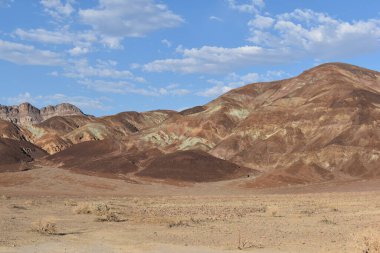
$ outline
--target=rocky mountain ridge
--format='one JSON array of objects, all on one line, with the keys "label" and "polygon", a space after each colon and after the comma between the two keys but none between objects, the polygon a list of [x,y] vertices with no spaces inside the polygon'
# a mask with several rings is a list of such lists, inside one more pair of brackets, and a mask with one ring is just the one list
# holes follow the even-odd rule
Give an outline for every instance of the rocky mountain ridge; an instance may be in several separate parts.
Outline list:
[{"label": "rocky mountain ridge", "polygon": [[84,116],[83,112],[77,107],[73,105],[68,103],[64,103],[53,106],[49,106],[39,109],[35,107],[29,103],[23,103],[17,106],[8,106],[0,105],[0,119],[12,122],[20,126],[30,124],[36,124],[55,116],[68,116],[79,115]]},{"label": "rocky mountain ridge", "polygon": [[67,116],[55,116],[36,124],[17,125],[10,122],[0,124],[0,133],[2,137],[29,141],[53,155],[49,156],[45,159],[47,163],[82,173],[133,179],[140,178],[150,178],[161,180],[208,182],[247,176],[253,176],[243,182],[246,187],[263,187],[380,178],[380,73],[348,64],[338,63],[329,63],[312,68],[295,77],[279,81],[250,84],[230,91],[207,104],[195,107],[179,112],[161,110],[141,113],[129,112],[98,118],[83,115]]}]

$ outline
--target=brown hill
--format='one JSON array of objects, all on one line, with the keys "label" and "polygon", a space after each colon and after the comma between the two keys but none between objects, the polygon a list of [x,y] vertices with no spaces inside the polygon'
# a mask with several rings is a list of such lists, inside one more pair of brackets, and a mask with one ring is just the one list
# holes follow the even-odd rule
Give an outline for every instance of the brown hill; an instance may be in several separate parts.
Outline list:
[{"label": "brown hill", "polygon": [[67,169],[80,173],[100,176],[125,178],[126,175],[137,171],[145,161],[151,158],[163,154],[157,149],[145,150],[144,152],[132,151],[127,151],[119,141],[103,140],[101,141],[90,141],[77,144],[47,158],[50,163],[57,164],[61,167]]},{"label": "brown hill", "polygon": [[0,138],[0,172],[6,172],[23,170],[28,169],[27,163],[31,162],[48,154],[36,146],[26,141],[9,139],[4,138]]},{"label": "brown hill", "polygon": [[167,179],[192,182],[207,182],[225,180],[249,175],[249,173],[255,174],[253,173],[255,172],[227,161],[214,157],[205,152],[192,150],[193,151],[180,151],[169,154],[166,154],[153,158],[149,163],[144,170],[143,170],[136,174],[139,176],[149,177],[157,179]]}]

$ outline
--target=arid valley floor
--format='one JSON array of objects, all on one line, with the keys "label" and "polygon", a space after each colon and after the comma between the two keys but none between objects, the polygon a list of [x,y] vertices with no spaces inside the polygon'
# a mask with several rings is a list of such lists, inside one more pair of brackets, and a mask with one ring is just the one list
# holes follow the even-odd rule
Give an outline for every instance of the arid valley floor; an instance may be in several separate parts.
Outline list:
[{"label": "arid valley floor", "polygon": [[[3,173],[0,179],[0,252],[163,252],[203,252],[207,253],[226,252],[318,252],[378,252],[380,239],[380,196],[378,191],[380,182],[376,180],[349,182],[337,185],[330,184],[270,189],[247,189],[244,185],[245,178],[221,182],[175,185],[162,184],[155,182],[130,183],[119,179],[109,179],[72,173],[62,169],[48,168],[37,168],[29,171],[8,173]],[[55,224],[53,230],[41,230],[45,224]]]}]

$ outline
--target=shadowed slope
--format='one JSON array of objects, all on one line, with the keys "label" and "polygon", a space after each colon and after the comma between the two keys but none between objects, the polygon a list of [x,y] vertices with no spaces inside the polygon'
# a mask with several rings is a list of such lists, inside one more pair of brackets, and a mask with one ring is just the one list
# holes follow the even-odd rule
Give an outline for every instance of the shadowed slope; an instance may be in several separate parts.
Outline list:
[{"label": "shadowed slope", "polygon": [[202,151],[181,151],[163,155],[152,159],[144,170],[143,170],[136,175],[160,179],[168,179],[192,182],[207,182],[231,179],[243,176],[246,176],[250,173],[254,173],[250,169],[244,168],[232,163],[212,156]]},{"label": "shadowed slope", "polygon": [[0,138],[0,172],[17,171],[27,169],[26,163],[31,162],[48,154],[36,146],[26,141],[21,140],[21,141],[12,139]]}]

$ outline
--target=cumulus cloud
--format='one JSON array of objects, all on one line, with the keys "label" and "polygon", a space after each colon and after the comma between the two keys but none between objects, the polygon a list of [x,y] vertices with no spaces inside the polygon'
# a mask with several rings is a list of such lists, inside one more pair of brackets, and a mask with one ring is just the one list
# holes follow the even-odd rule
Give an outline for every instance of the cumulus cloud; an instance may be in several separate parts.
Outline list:
[{"label": "cumulus cloud", "polygon": [[188,90],[179,88],[176,86],[167,86],[162,88],[150,87],[152,86],[146,87],[137,87],[133,83],[126,81],[120,81],[100,80],[95,80],[85,79],[78,82],[89,89],[94,90],[98,92],[106,93],[123,94],[136,94],[146,96],[174,95],[178,96],[183,95],[190,93]]},{"label": "cumulus cloud", "polygon": [[114,38],[133,37],[143,37],[149,33],[160,29],[176,27],[184,22],[183,18],[169,10],[167,6],[154,0],[100,0],[97,8],[80,10],[79,15],[83,23],[87,24],[93,27],[94,30],[101,34],[106,38]]},{"label": "cumulus cloud", "polygon": [[63,45],[71,45],[74,47],[67,51],[70,55],[75,56],[86,54],[92,50],[90,50],[94,43],[99,43],[99,39],[97,35],[91,31],[72,32],[65,28],[59,29],[52,31],[47,30],[42,28],[25,30],[18,27],[11,35],[15,38],[20,38],[20,39],[34,42],[38,42],[46,44]]},{"label": "cumulus cloud", "polygon": [[127,79],[132,80],[143,83],[146,80],[141,77],[136,77],[131,71],[127,70],[121,70],[117,69],[117,62],[109,60],[107,61],[102,60],[98,60],[94,66],[90,65],[87,59],[79,59],[72,62],[65,67],[63,74],[64,76],[72,78],[85,78],[94,77],[98,78],[121,79]]},{"label": "cumulus cloud", "polygon": [[47,66],[62,65],[64,62],[60,54],[51,51],[38,49],[33,46],[1,40],[0,41],[0,59],[22,65],[45,65]]},{"label": "cumulus cloud", "polygon": [[329,60],[341,57],[349,57],[375,51],[380,49],[380,19],[360,20],[349,22],[336,19],[326,14],[307,10],[296,9],[292,12],[274,16],[263,16],[258,14],[247,23],[251,34],[247,40],[253,44],[232,48],[209,46],[186,49],[180,48],[175,51],[180,55],[176,58],[159,59],[143,65],[143,70],[151,72],[162,72],[166,71],[186,73],[217,73],[236,70],[242,67],[250,67],[266,65],[273,65],[294,62],[298,60],[309,59],[314,60],[318,59]]},{"label": "cumulus cloud", "polygon": [[74,11],[74,9],[72,5],[74,2],[74,0],[68,0],[64,1],[58,0],[41,0],[40,2],[43,7],[44,7],[44,11],[54,18],[59,20],[70,16]]},{"label": "cumulus cloud", "polygon": [[305,10],[297,9],[292,12],[279,15],[275,17],[267,17],[257,16],[248,23],[251,33],[250,41],[259,45],[274,48],[278,48],[285,47],[289,48],[294,52],[298,51],[302,53],[301,57],[313,57],[327,59],[335,57],[348,57],[373,51],[380,49],[380,19],[361,20],[349,22],[336,19],[324,13],[315,12],[311,10]]},{"label": "cumulus cloud", "polygon": [[229,7],[234,10],[241,12],[250,13],[258,13],[265,5],[264,0],[241,0],[243,1],[235,0],[227,0],[228,2]]}]

